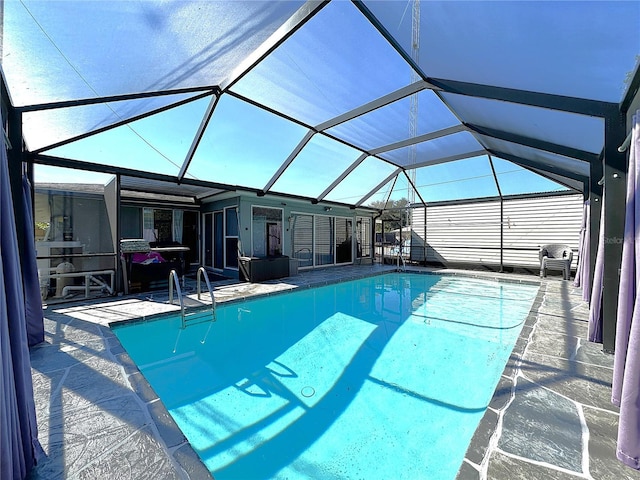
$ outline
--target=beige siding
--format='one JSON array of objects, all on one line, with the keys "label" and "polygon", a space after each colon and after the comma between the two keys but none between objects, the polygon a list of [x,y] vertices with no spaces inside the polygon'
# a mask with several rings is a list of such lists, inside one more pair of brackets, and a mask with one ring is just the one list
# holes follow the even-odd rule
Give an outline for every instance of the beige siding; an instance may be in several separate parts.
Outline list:
[{"label": "beige siding", "polygon": [[446,263],[453,262],[487,264],[499,264],[500,230],[500,201],[471,204],[461,204],[431,207],[427,207],[427,260]]},{"label": "beige siding", "polygon": [[[540,245],[548,243],[562,243],[567,244],[577,251],[583,202],[581,194],[505,200],[503,206],[504,223],[503,238],[504,244],[503,261],[504,266],[519,266],[534,267],[538,265],[538,249]],[[466,263],[482,265],[500,265],[500,200],[486,202],[449,205],[427,206],[426,218],[427,261],[446,263]],[[413,211],[413,223],[414,237],[420,237],[413,245],[424,239],[424,208],[418,208]],[[412,252],[412,260],[422,260],[422,249],[418,247],[418,252]]]},{"label": "beige siding", "polygon": [[[504,206],[504,264],[519,265],[538,265],[539,261],[537,251],[540,245],[552,243],[568,244],[577,252],[582,215],[583,203],[581,194],[568,196],[547,197],[531,199],[522,199],[505,201]],[[531,249],[529,250],[515,250],[517,249]]]}]

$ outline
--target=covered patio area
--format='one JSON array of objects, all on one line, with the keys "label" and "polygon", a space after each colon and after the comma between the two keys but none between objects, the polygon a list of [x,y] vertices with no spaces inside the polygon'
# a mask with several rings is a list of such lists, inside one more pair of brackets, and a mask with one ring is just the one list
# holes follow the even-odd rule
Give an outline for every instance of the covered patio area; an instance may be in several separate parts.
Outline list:
[{"label": "covered patio area", "polygon": [[[640,5],[638,1],[380,1],[376,0],[166,1],[4,0],[1,5],[0,154],[0,387],[3,424],[0,446],[1,478],[55,477],[204,478],[208,475],[156,396],[109,329],[110,322],[170,310],[164,291],[146,287],[172,271],[158,259],[133,255],[165,252],[184,271],[199,269],[230,279],[214,286],[221,303],[401,268],[541,283],[540,293],[460,470],[459,478],[636,478],[640,469],[640,321],[640,254],[635,253],[640,183]],[[520,274],[538,269],[538,252],[547,244],[561,244],[563,252],[578,258],[575,282]],[[264,270],[272,269],[264,282],[236,283],[244,266]],[[144,251],[123,251],[123,240],[142,241]],[[47,455],[38,461],[40,443]],[[392,255],[396,265],[382,264]]]}]

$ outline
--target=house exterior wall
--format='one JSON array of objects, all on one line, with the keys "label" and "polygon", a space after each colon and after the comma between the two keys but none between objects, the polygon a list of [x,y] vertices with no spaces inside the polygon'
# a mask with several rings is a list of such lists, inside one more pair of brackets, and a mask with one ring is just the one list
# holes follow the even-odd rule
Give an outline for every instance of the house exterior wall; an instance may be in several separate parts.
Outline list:
[{"label": "house exterior wall", "polygon": [[[218,211],[231,206],[236,206],[238,210],[239,234],[239,255],[249,257],[255,254],[252,244],[253,238],[253,219],[252,212],[254,206],[281,209],[282,213],[282,254],[289,257],[293,257],[292,244],[291,218],[297,214],[332,217],[346,218],[350,220],[353,229],[351,238],[355,238],[355,230],[358,217],[366,217],[371,218],[375,215],[373,211],[332,205],[313,204],[307,201],[300,201],[292,198],[274,197],[268,196],[260,197],[256,195],[247,194],[226,198],[222,200],[208,201],[201,206],[201,213]],[[354,243],[352,258],[356,257],[356,248]],[[225,274],[234,273],[225,271]]]}]

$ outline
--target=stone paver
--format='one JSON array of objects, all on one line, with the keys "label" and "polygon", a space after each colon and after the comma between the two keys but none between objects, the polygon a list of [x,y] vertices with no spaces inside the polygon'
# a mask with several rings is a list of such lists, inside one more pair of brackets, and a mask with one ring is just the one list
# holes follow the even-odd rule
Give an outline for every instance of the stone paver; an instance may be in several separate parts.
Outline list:
[{"label": "stone paver", "polygon": [[[519,339],[490,405],[497,409],[501,421],[492,433],[492,440],[482,461],[477,462],[477,447],[467,452],[467,459],[479,465],[479,479],[611,479],[640,479],[640,472],[630,469],[617,460],[615,450],[617,433],[618,409],[610,402],[613,356],[603,353],[601,345],[591,343],[586,340],[588,328],[588,305],[582,301],[581,292],[570,283],[560,280],[549,279],[541,281],[540,295],[543,300],[535,305],[529,317],[534,320],[522,353],[517,351],[522,346]],[[517,385],[511,398],[505,403],[509,384],[504,378],[515,379]]]},{"label": "stone paver", "polygon": [[497,447],[504,452],[537,462],[542,462],[580,473],[582,469],[582,430],[578,410],[574,403],[550,390],[539,388],[533,383],[521,377],[517,385],[515,397],[505,412],[503,419],[503,429]]}]

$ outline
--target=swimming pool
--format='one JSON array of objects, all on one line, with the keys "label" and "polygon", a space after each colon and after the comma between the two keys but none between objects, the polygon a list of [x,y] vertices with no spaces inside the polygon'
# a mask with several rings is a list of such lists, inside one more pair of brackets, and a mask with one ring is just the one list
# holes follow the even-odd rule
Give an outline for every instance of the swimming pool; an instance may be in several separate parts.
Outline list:
[{"label": "swimming pool", "polygon": [[162,400],[215,479],[403,478],[454,479],[474,432],[483,415],[537,292],[537,285],[502,283],[461,277],[395,273],[219,306],[216,321],[180,329],[180,316],[113,327],[115,333]]}]

